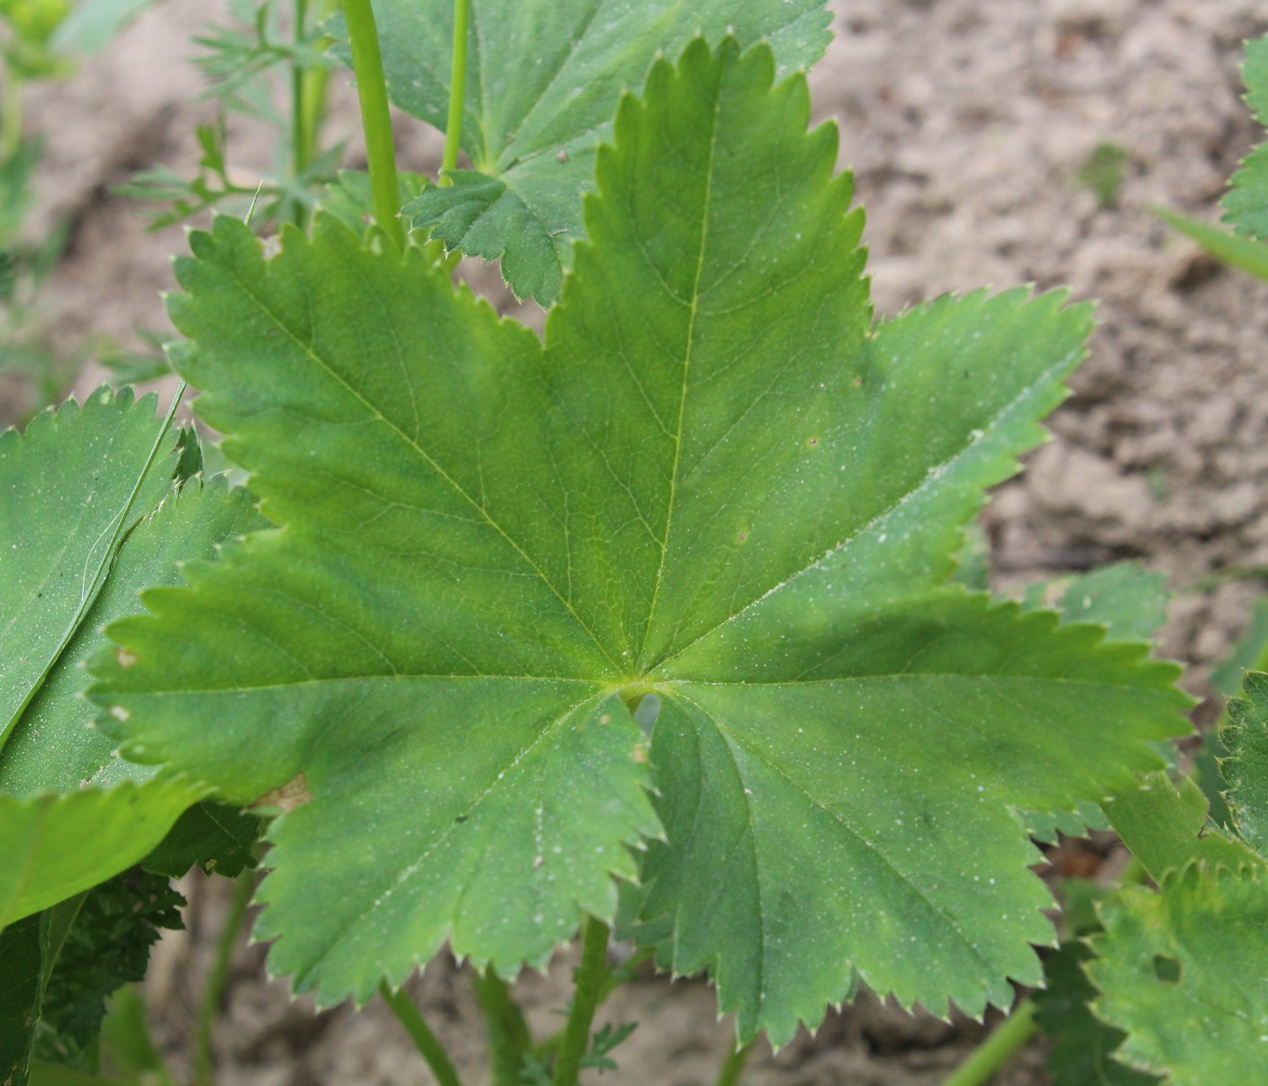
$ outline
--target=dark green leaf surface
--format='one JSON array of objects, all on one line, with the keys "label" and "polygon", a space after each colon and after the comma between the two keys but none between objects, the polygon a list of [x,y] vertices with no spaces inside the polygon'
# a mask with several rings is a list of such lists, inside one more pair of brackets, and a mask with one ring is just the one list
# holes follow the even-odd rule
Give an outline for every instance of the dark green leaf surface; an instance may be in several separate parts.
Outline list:
[{"label": "dark green leaf surface", "polygon": [[37,415],[23,436],[13,429],[0,434],[0,749],[94,601],[118,548],[130,528],[157,504],[169,487],[175,465],[170,456],[176,439],[155,416],[157,397],[148,397],[134,406],[130,389],[117,395],[100,388],[81,407],[73,401]]},{"label": "dark green leaf surface", "polygon": [[[1158,763],[1144,742],[1181,729],[1173,666],[1145,661],[1142,646],[1101,644],[1101,631],[943,586],[985,488],[1011,474],[1081,354],[1089,313],[1021,292],[942,299],[872,330],[849,178],[832,178],[836,133],[805,130],[810,108],[803,78],[774,86],[771,51],[694,43],[678,66],[656,64],[643,102],[628,99],[596,164],[600,197],[587,205],[588,235],[542,343],[459,289],[414,248],[402,259],[370,252],[340,223],[319,214],[311,241],[289,229],[276,256],[229,218],[193,238],[170,311],[190,342],[175,362],[205,392],[197,404],[282,530],[252,535],[214,567],[188,566],[191,588],[147,593],[151,615],[111,627],[133,666],[104,662],[96,695],[130,756],[197,772],[231,800],[278,806],[260,935],[279,936],[270,963],[327,1004],[397,981],[449,936],[456,951],[507,970],[541,960],[576,928],[578,907],[611,921],[618,877],[640,875],[627,847],[648,838],[646,928],[666,935],[675,969],[710,968],[744,1038],[765,1027],[777,1044],[847,993],[855,977],[935,1009],[1012,1001],[1008,978],[1040,979],[1030,943],[1052,938],[1019,807],[1068,808],[1130,783],[1132,772]],[[650,692],[662,702],[653,737],[657,819],[643,731],[623,706]]]},{"label": "dark green leaf surface", "polygon": [[[452,249],[502,261],[502,273],[520,298],[531,294],[545,306],[557,300],[563,270],[570,265],[572,241],[584,235],[580,194],[593,189],[596,146],[609,139],[621,91],[640,88],[657,54],[676,56],[697,33],[715,43],[728,33],[745,45],[769,39],[781,73],[812,64],[827,49],[830,17],[821,0],[641,0],[483,0],[471,10],[462,146],[475,169],[455,171],[452,186],[429,189],[405,211],[415,226],[427,226]],[[375,6],[389,91],[394,104],[444,130],[447,123],[453,19],[452,0],[380,0]]]},{"label": "dark green leaf surface", "polygon": [[[1238,234],[1257,239],[1268,237],[1268,144],[1260,144],[1246,158],[1230,180],[1230,190],[1222,201],[1225,211],[1224,221],[1230,223]],[[1260,124],[1268,128],[1268,36],[1248,42],[1242,72],[1247,91],[1246,99]]]},{"label": "dark green leaf surface", "polygon": [[261,828],[259,819],[247,812],[212,801],[203,801],[184,812],[163,840],[144,859],[145,870],[180,879],[196,864],[206,871],[233,878],[246,868],[255,866],[254,850]]},{"label": "dark green leaf surface", "polygon": [[1124,1065],[1113,1058],[1112,1053],[1126,1036],[1123,1032],[1106,1025],[1091,1013],[1088,1004],[1097,991],[1087,980],[1081,964],[1093,955],[1082,942],[1068,942],[1044,961],[1044,988],[1032,995],[1037,1006],[1036,1023],[1054,1039],[1047,1061],[1047,1068],[1052,1078],[1052,1086],[1147,1086],[1158,1081],[1156,1077]]},{"label": "dark green leaf surface", "polygon": [[1245,870],[1240,873],[1195,862],[1164,880],[1160,893],[1137,887],[1128,888],[1101,909],[1106,931],[1091,943],[1097,957],[1086,965],[1089,977],[1101,993],[1091,1005],[1097,1016],[1128,1033],[1117,1057],[1144,1070],[1167,1076],[1167,1086],[1258,1086],[1268,1068],[1268,899],[1262,872]]},{"label": "dark green leaf surface", "polygon": [[27,1080],[27,1069],[33,1048],[35,1024],[38,1018],[44,953],[47,940],[44,919],[41,914],[34,914],[0,930],[0,1082],[7,1086],[24,1086]]},{"label": "dark green leaf surface", "polygon": [[1231,754],[1220,764],[1229,786],[1227,799],[1239,832],[1263,856],[1268,857],[1268,675],[1261,672],[1248,672],[1244,678],[1243,697],[1230,700],[1228,707],[1229,719],[1220,735]]}]

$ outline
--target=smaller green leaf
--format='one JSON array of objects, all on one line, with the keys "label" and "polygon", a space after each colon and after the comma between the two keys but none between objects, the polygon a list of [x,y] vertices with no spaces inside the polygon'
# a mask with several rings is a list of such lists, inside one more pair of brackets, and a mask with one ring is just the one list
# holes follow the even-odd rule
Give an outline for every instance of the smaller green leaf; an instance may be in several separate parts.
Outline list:
[{"label": "smaller green leaf", "polygon": [[1154,213],[1178,231],[1194,240],[1213,256],[1226,263],[1249,273],[1262,280],[1268,281],[1268,244],[1246,237],[1237,236],[1200,220],[1161,208],[1154,208]]},{"label": "smaller green leaf", "polygon": [[1168,597],[1165,575],[1150,571],[1138,562],[1121,562],[1100,567],[1072,580],[1061,597],[1060,608],[1064,621],[1094,623],[1106,626],[1106,639],[1110,641],[1151,641],[1165,621]]},{"label": "smaller green leaf", "polygon": [[1229,806],[1241,835],[1264,856],[1268,856],[1268,673],[1248,672],[1243,683],[1244,697],[1230,700],[1228,707],[1229,720],[1221,731],[1221,736],[1231,755],[1223,761],[1222,768],[1229,785],[1228,798]]},{"label": "smaller green leaf", "polygon": [[1035,1020],[1042,1030],[1055,1039],[1047,1058],[1047,1068],[1052,1077],[1052,1086],[1146,1086],[1157,1081],[1156,1077],[1119,1063],[1111,1055],[1125,1037],[1124,1032],[1106,1025],[1094,1016],[1087,1005],[1097,992],[1084,973],[1082,963],[1093,956],[1091,950],[1079,941],[1065,943],[1044,961],[1045,986],[1032,996],[1038,1009]]},{"label": "smaller green leaf", "polygon": [[183,877],[195,864],[207,871],[233,878],[247,867],[256,867],[254,848],[261,829],[260,820],[250,813],[231,806],[204,800],[183,813],[163,840],[143,861],[146,870],[174,878]]},{"label": "smaller green leaf", "polygon": [[1168,1076],[1168,1086],[1257,1086],[1268,1063],[1268,896],[1261,870],[1235,871],[1205,863],[1193,863],[1164,879],[1159,893],[1142,887],[1127,887],[1101,909],[1106,932],[1091,941],[1096,958],[1086,964],[1090,980],[1102,993],[1091,1004],[1094,1014],[1128,1034],[1118,1051],[1119,1058],[1141,1069]]},{"label": "smaller green leaf", "polygon": [[1105,830],[1111,827],[1100,805],[1081,800],[1074,811],[1055,812],[1023,811],[1028,835],[1041,844],[1055,844],[1059,836],[1076,837],[1086,837],[1089,830]]},{"label": "smaller green leaf", "polygon": [[[1238,235],[1258,239],[1268,236],[1268,144],[1261,143],[1246,158],[1231,179],[1229,191],[1221,202],[1225,210],[1224,221],[1232,225]],[[1242,73],[1248,91],[1246,98],[1260,124],[1268,127],[1268,36],[1247,43]]]}]

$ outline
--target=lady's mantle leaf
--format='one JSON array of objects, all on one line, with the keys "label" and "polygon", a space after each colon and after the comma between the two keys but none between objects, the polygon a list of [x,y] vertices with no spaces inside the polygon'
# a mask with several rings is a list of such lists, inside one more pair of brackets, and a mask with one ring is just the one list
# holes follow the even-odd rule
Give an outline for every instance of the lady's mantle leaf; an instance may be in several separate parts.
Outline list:
[{"label": "lady's mantle leaf", "polygon": [[[809,99],[801,76],[773,87],[773,53],[693,42],[679,64],[655,64],[642,102],[627,99],[596,165],[600,196],[586,203],[588,236],[541,343],[453,285],[415,250],[402,259],[368,252],[338,221],[318,215],[311,242],[291,229],[275,258],[231,219],[194,238],[172,314],[191,344],[176,364],[206,392],[197,403],[282,529],[252,536],[214,568],[190,567],[192,588],[148,593],[152,614],[111,628],[135,665],[105,668],[96,694],[132,756],[194,771],[240,802],[289,790],[291,810],[275,822],[262,934],[278,937],[271,964],[329,1003],[399,978],[451,934],[456,951],[505,967],[542,958],[575,929],[577,905],[610,920],[616,904],[611,874],[637,876],[625,846],[651,836],[646,929],[669,932],[676,969],[711,967],[745,1038],[764,1027],[778,1043],[844,995],[856,968],[873,986],[934,1007],[1011,999],[1007,978],[1039,980],[1030,942],[1051,938],[1018,807],[1065,808],[1103,795],[1157,760],[1143,742],[1178,730],[1172,666],[1145,662],[1141,646],[1098,644],[1102,632],[941,586],[985,488],[1010,474],[1080,356],[1089,316],[1053,295],[946,298],[872,330],[849,178],[833,178],[835,131],[806,132]],[[641,732],[621,703],[653,690],[663,702],[652,743],[662,829],[648,801]]]},{"label": "lady's mantle leaf", "polygon": [[1268,857],[1268,675],[1261,672],[1247,672],[1243,682],[1243,697],[1231,699],[1228,705],[1228,720],[1220,734],[1231,755],[1220,764],[1229,785],[1228,802],[1239,832],[1262,856]]},{"label": "lady's mantle leaf", "polygon": [[[545,306],[557,300],[563,269],[570,265],[572,241],[584,235],[580,194],[593,188],[595,149],[609,136],[621,91],[641,85],[658,53],[676,55],[696,33],[715,41],[729,33],[746,45],[769,38],[782,72],[812,65],[828,45],[830,16],[821,0],[644,0],[483,0],[471,12],[462,146],[476,169],[455,171],[452,186],[428,189],[405,210],[415,226],[427,226],[452,249],[502,261],[502,273],[520,298],[531,294]],[[381,0],[375,5],[389,90],[396,105],[442,129],[447,125],[453,18],[452,0]]]},{"label": "lady's mantle leaf", "polygon": [[1091,981],[1102,993],[1091,1005],[1097,1016],[1129,1034],[1115,1056],[1151,1072],[1167,1075],[1167,1086],[1207,1086],[1214,1082],[1249,1086],[1262,1082],[1268,1067],[1268,892],[1261,871],[1246,869],[1239,872],[1196,862],[1164,880],[1160,893],[1133,886],[1101,909],[1106,931],[1091,943],[1097,957],[1086,966]]}]

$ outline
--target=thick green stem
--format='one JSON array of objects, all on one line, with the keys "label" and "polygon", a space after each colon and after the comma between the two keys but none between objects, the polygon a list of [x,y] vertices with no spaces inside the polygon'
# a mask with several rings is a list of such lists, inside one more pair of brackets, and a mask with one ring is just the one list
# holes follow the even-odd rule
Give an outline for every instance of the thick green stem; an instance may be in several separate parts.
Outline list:
[{"label": "thick green stem", "polygon": [[1034,1002],[1028,998],[1018,1004],[1010,1016],[998,1026],[976,1050],[943,1082],[943,1086],[984,1086],[999,1069],[1034,1036],[1038,1029],[1034,1020],[1036,1009]]},{"label": "thick green stem", "polygon": [[483,972],[477,970],[472,972],[472,987],[484,1015],[493,1086],[521,1086],[523,1080],[524,1058],[533,1048],[532,1037],[521,1009],[512,996],[506,982],[490,969]]},{"label": "thick green stem", "polygon": [[450,97],[441,170],[441,184],[450,183],[444,176],[456,167],[460,146],[465,97],[465,86],[467,51],[468,23],[470,0],[454,0],[454,26],[452,50]]},{"label": "thick green stem", "polygon": [[398,214],[400,206],[395,153],[385,80],[376,25],[370,0],[344,0],[344,9],[360,103],[376,222],[382,232],[399,252],[404,250],[404,234]]},{"label": "thick green stem", "polygon": [[214,1086],[214,1065],[213,1048],[214,1026],[226,986],[237,942],[254,888],[254,872],[248,868],[237,877],[227,913],[217,943],[212,968],[204,986],[195,1028],[193,1061],[196,1086]]},{"label": "thick green stem", "polygon": [[581,1064],[589,1045],[592,1022],[604,990],[608,973],[606,958],[609,936],[609,926],[595,917],[587,915],[583,928],[582,962],[575,975],[575,990],[569,1015],[554,1067],[552,1086],[577,1086]]},{"label": "thick green stem", "polygon": [[456,1071],[444,1048],[423,1018],[413,1001],[402,991],[393,992],[386,982],[382,982],[379,989],[380,995],[403,1026],[430,1069],[439,1086],[460,1086],[460,1081]]},{"label": "thick green stem", "polygon": [[731,1051],[719,1072],[715,1086],[737,1086],[751,1050],[752,1043],[742,1046]]}]

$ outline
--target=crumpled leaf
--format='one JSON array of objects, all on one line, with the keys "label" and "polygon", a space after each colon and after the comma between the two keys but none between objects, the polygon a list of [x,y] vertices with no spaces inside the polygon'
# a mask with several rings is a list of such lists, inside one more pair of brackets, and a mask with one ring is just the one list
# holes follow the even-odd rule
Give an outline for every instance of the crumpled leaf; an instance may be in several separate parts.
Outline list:
[{"label": "crumpled leaf", "polygon": [[1220,763],[1228,785],[1227,800],[1238,831],[1262,856],[1268,857],[1268,673],[1249,672],[1244,676],[1242,697],[1231,699],[1228,704],[1228,720],[1221,731],[1221,737],[1231,755]]},{"label": "crumpled leaf", "polygon": [[[175,438],[155,415],[153,397],[134,404],[128,391],[116,396],[102,389],[81,408],[72,403],[37,417],[22,438],[12,431],[0,439],[0,607],[5,617],[4,687],[14,724],[0,753],[0,926],[97,884],[143,858],[185,809],[208,793],[198,782],[155,777],[154,771],[113,757],[114,742],[90,727],[95,710],[80,696],[88,681],[81,665],[105,644],[100,627],[139,608],[138,591],[151,583],[179,583],[178,560],[212,556],[220,540],[261,523],[244,492],[229,494],[223,483],[174,488]],[[160,511],[141,521],[166,496]]]},{"label": "crumpled leaf", "polygon": [[1091,942],[1096,958],[1086,964],[1088,975],[1101,994],[1091,1004],[1097,1016],[1128,1034],[1115,1056],[1143,1070],[1166,1076],[1167,1086],[1257,1086],[1268,1067],[1268,901],[1262,870],[1248,868],[1237,871],[1204,863],[1193,863],[1165,878],[1159,892],[1131,886],[1101,908],[1106,931]]},{"label": "crumpled leaf", "polygon": [[[1030,943],[1053,938],[1019,808],[1065,809],[1123,786],[1159,759],[1144,742],[1182,730],[1174,665],[1146,661],[1143,646],[1102,643],[1102,632],[944,585],[985,488],[1010,475],[1082,354],[1089,312],[1023,291],[942,299],[873,329],[849,177],[833,177],[835,130],[806,131],[809,95],[800,75],[775,86],[771,50],[695,41],[677,65],[655,64],[642,101],[627,99],[597,163],[599,197],[586,203],[588,237],[541,342],[453,283],[420,252],[377,254],[330,216],[317,215],[311,240],[290,228],[276,257],[231,219],[195,235],[170,312],[188,341],[175,365],[205,392],[196,403],[280,529],[250,536],[213,567],[188,566],[191,587],[146,593],[150,614],[110,628],[133,666],[103,660],[95,695],[129,756],[198,773],[233,801],[277,806],[259,936],[276,938],[270,965],[326,1005],[398,981],[442,944],[503,970],[541,961],[576,929],[578,907],[611,921],[619,879],[648,883],[643,920],[668,938],[675,970],[710,969],[744,1039],[765,1028],[777,1045],[849,991],[855,978],[938,1010],[951,998],[972,1014],[1041,975]],[[624,707],[653,692],[661,702],[652,737],[656,816],[643,731]],[[627,849],[651,846],[640,872]]]},{"label": "crumpled leaf", "polygon": [[[662,53],[675,57],[697,33],[715,42],[730,34],[745,45],[769,39],[781,74],[810,65],[822,55],[830,39],[830,16],[821,0],[645,0],[632,5],[622,0],[483,0],[471,10],[462,145],[474,168],[452,172],[453,185],[428,189],[403,212],[415,227],[428,227],[453,250],[502,261],[501,272],[516,294],[550,306],[558,297],[563,270],[570,266],[572,242],[584,235],[580,195],[593,190],[596,147],[609,138],[621,91],[641,86],[654,59]],[[375,5],[389,95],[397,106],[443,130],[447,125],[453,22],[452,0],[380,0]],[[347,38],[340,20],[334,33]]]}]

